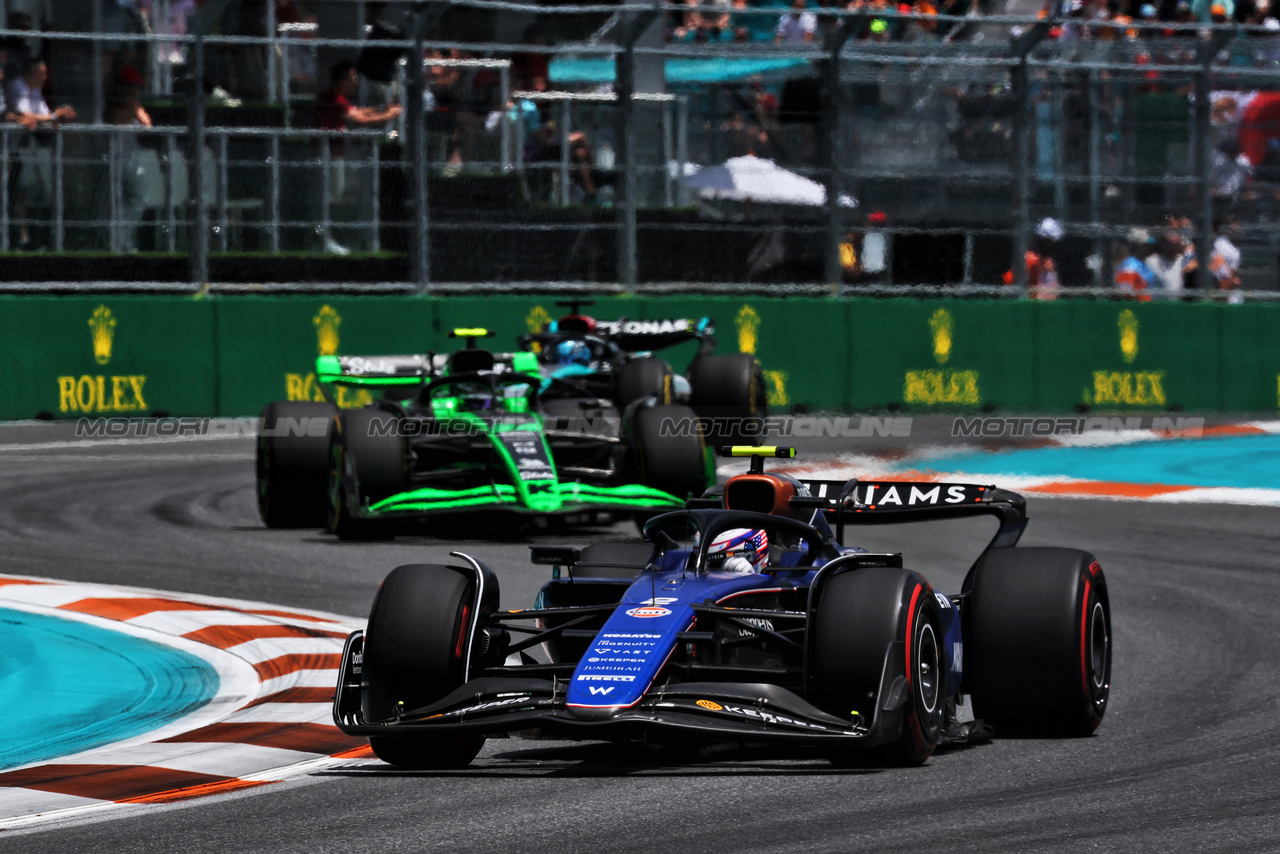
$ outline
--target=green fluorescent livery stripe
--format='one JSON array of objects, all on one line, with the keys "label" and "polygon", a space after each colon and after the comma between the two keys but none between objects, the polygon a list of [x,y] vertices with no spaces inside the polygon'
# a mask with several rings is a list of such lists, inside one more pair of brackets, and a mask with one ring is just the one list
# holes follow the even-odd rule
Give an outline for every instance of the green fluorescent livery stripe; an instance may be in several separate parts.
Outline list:
[{"label": "green fluorescent livery stripe", "polygon": [[318,377],[319,382],[324,383],[357,386],[377,386],[416,385],[421,384],[423,380],[419,377],[358,377],[339,374],[334,375],[321,373]]},{"label": "green fluorescent livery stripe", "polygon": [[[523,504],[515,487],[506,483],[463,490],[446,490],[427,488],[402,493],[373,504],[369,509],[373,514],[410,511],[423,511],[474,508],[488,506],[523,506],[540,511],[539,507]],[[625,507],[637,509],[676,508],[683,506],[683,502],[670,494],[638,485],[629,485],[617,487],[598,487],[575,484],[561,484],[556,487],[557,510],[567,511],[587,505]]]}]

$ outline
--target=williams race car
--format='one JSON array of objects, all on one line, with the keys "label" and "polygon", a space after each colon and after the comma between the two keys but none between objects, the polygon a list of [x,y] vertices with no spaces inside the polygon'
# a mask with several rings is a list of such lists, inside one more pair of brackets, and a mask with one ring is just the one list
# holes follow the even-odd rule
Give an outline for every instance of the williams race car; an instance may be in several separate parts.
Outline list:
[{"label": "williams race car", "polygon": [[636,400],[619,415],[593,418],[579,405],[573,418],[548,419],[541,396],[545,380],[532,353],[495,354],[473,344],[488,331],[465,329],[450,334],[468,340],[468,346],[447,357],[319,357],[316,371],[323,387],[348,386],[375,390],[384,395],[360,409],[340,410],[331,402],[270,404],[265,410],[256,459],[260,514],[269,527],[327,527],[341,538],[355,539],[392,536],[408,521],[455,512],[514,513],[534,517],[588,518],[599,512],[644,517],[682,506],[688,496],[701,494],[714,477],[701,432],[664,430],[664,422],[692,422],[697,416],[686,406],[660,405],[654,396]]},{"label": "williams race car", "polygon": [[[659,515],[644,525],[645,543],[603,543],[582,548],[533,546],[532,561],[556,567],[530,610],[501,610],[497,577],[480,559],[457,551],[448,565],[419,564],[398,567],[382,582],[365,630],[347,638],[333,710],[336,724],[346,734],[368,737],[375,755],[392,765],[424,769],[466,766],[488,737],[534,731],[547,736],[607,740],[704,738],[719,741],[815,744],[837,763],[872,747],[889,762],[923,763],[940,743],[963,740],[981,732],[1084,736],[1098,727],[1107,707],[1111,662],[1109,601],[1105,576],[1090,553],[1066,548],[1014,548],[1026,524],[1024,499],[1003,489],[972,484],[802,481],[761,470],[764,454],[793,455],[790,449],[736,448],[730,453],[753,456],[752,469],[680,511]],[[877,554],[841,544],[845,526],[979,515],[996,515],[1000,527],[954,596],[937,592],[897,554]],[[974,719],[959,719],[962,694],[971,697]]]}]

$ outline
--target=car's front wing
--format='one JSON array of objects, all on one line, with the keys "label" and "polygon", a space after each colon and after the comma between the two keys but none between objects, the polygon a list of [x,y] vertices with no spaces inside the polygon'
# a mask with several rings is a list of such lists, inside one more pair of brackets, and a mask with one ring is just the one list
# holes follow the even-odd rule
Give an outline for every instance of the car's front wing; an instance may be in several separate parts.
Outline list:
[{"label": "car's front wing", "polygon": [[493,510],[541,514],[569,514],[592,511],[609,512],[644,511],[659,512],[683,507],[683,501],[668,493],[640,485],[598,486],[575,483],[561,483],[547,482],[545,498],[535,506],[525,502],[514,485],[498,483],[457,490],[422,488],[396,494],[360,510],[359,515],[368,518],[415,516],[425,514]]},{"label": "car's front wing", "polygon": [[628,739],[646,735],[686,735],[721,740],[835,743],[871,747],[900,738],[902,730],[901,707],[906,703],[905,678],[887,666],[882,681],[881,702],[867,714],[852,713],[845,720],[818,709],[787,688],[767,683],[706,682],[671,683],[651,688],[637,705],[601,715],[595,709],[588,715],[565,704],[566,683],[562,680],[508,676],[475,678],[432,705],[402,712],[396,720],[365,722],[360,712],[362,634],[356,631],[348,640],[333,709],[335,724],[345,734],[366,737],[395,737],[447,732],[489,735],[534,730],[548,736],[609,740]]}]

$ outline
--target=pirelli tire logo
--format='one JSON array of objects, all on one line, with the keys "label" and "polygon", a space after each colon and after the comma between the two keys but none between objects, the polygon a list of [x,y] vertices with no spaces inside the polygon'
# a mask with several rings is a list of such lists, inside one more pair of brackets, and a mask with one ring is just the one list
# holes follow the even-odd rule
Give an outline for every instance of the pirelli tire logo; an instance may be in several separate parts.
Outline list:
[{"label": "pirelli tire logo", "polygon": [[[111,374],[94,372],[77,375],[57,376],[58,411],[63,414],[92,414],[145,413],[149,408],[145,387],[148,376],[141,374]],[[95,363],[100,366],[108,366],[113,358],[120,322],[107,305],[99,305],[92,313],[87,322],[89,333],[87,344]]]}]

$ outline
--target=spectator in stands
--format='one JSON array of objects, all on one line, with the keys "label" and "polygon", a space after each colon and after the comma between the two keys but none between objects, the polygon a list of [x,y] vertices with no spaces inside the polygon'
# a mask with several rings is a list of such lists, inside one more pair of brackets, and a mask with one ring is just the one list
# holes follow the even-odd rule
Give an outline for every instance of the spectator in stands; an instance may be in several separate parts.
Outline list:
[{"label": "spectator in stands", "polygon": [[[141,164],[139,135],[135,131],[119,134],[116,147],[117,171],[121,184],[121,218],[122,249],[127,252],[137,250],[136,237],[141,218],[145,196],[146,175]],[[139,72],[130,66],[123,66],[117,73],[108,95],[105,122],[118,126],[137,127],[152,127],[151,118],[140,102],[140,96],[145,80]]]},{"label": "spectator in stands", "polygon": [[[294,43],[289,45],[284,52],[283,69],[287,83],[287,91],[292,94],[312,94],[317,92],[319,74],[314,50],[310,45]],[[290,21],[279,24],[281,37],[310,41],[315,38],[318,30],[316,15],[304,15],[300,21]]]},{"label": "spectator in stands", "polygon": [[1144,302],[1151,300],[1151,291],[1157,288],[1158,282],[1155,274],[1142,258],[1148,254],[1151,242],[1148,232],[1143,229],[1132,229],[1126,241],[1117,243],[1117,256],[1113,276],[1114,287],[1125,295]]},{"label": "spectator in stands", "polygon": [[[695,8],[702,4],[702,0],[686,0],[686,5],[692,7],[683,12],[682,20],[672,31],[672,40],[702,43],[718,41],[723,36],[727,38],[731,35],[730,26],[730,15],[727,10],[716,13],[704,13]],[[728,5],[715,2],[715,5]]]},{"label": "spectator in stands", "polygon": [[1209,269],[1218,290],[1226,295],[1228,301],[1234,303],[1242,302],[1243,298],[1239,289],[1241,283],[1239,272],[1242,258],[1241,253],[1234,241],[1239,239],[1240,227],[1238,219],[1233,216],[1228,216],[1214,222],[1216,236],[1211,255]]},{"label": "spectator in stands", "polygon": [[[595,200],[596,190],[594,153],[586,134],[572,130],[568,135],[569,191],[569,202],[575,204],[589,204]],[[562,157],[560,132],[555,121],[546,121],[535,134],[532,161],[549,164],[560,162]]]},{"label": "spectator in stands", "polygon": [[1178,299],[1184,291],[1187,277],[1195,272],[1198,265],[1193,255],[1187,252],[1182,233],[1175,228],[1167,228],[1158,241],[1153,252],[1144,261],[1154,273],[1158,282],[1156,290],[1168,299]]},{"label": "spectator in stands", "polygon": [[806,0],[792,0],[790,11],[781,16],[775,31],[775,42],[789,44],[804,44],[811,43],[816,39],[817,25],[817,17],[811,12],[806,11]]},{"label": "spectator in stands", "polygon": [[[338,204],[346,193],[345,145],[340,133],[349,126],[370,127],[384,124],[400,115],[402,107],[396,102],[382,107],[354,106],[350,100],[358,87],[358,75],[351,61],[341,61],[331,66],[329,87],[321,93],[316,103],[316,123],[318,128],[334,132],[329,136],[330,167],[327,177],[331,205]],[[324,250],[336,254],[348,254],[349,250],[333,239],[332,235],[324,234]]]},{"label": "spectator in stands", "polygon": [[[1059,284],[1055,256],[1058,245],[1065,233],[1060,223],[1052,218],[1045,218],[1037,227],[1029,248],[1024,255],[1024,262],[1026,267],[1028,296],[1032,299],[1055,300],[1058,296]],[[1004,276],[1004,284],[1012,284],[1016,281],[1013,271],[1009,270]]]},{"label": "spectator in stands", "polygon": [[51,203],[52,191],[52,161],[47,138],[40,131],[53,128],[60,122],[74,119],[76,114],[73,108],[66,105],[51,110],[43,97],[42,90],[49,77],[47,64],[39,57],[29,57],[24,64],[22,77],[9,83],[7,94],[8,109],[16,115],[16,120],[31,131],[20,144],[16,166],[17,172],[13,179],[13,214],[19,229],[18,249],[27,249],[31,247],[30,229],[27,220],[28,205],[47,205]]}]

